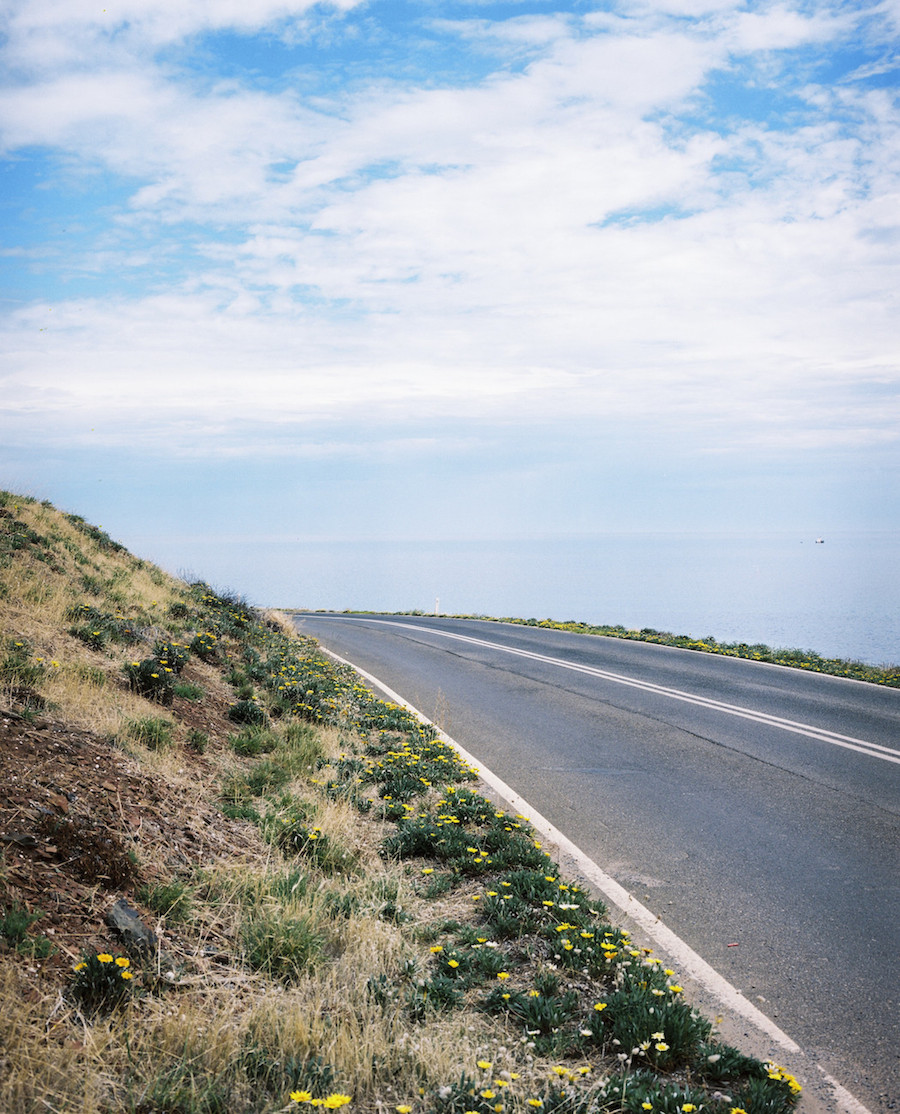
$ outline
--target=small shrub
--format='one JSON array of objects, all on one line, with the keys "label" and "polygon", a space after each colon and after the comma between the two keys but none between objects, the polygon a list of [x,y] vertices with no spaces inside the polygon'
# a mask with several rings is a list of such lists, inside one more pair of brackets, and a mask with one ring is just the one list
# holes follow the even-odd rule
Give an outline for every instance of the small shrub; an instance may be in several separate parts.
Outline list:
[{"label": "small shrub", "polygon": [[54,953],[55,947],[46,936],[28,936],[28,929],[43,916],[39,911],[31,913],[20,907],[15,905],[7,909],[0,908],[0,934],[18,954],[35,958],[45,958]]},{"label": "small shrub", "polygon": [[427,876],[427,881],[421,892],[423,897],[429,900],[433,900],[444,895],[454,888],[456,881],[455,876],[451,873],[433,873]]},{"label": "small shrub", "polygon": [[205,661],[210,662],[215,660],[217,656],[217,640],[216,635],[206,630],[195,635],[189,645],[190,652]]},{"label": "small shrub", "polygon": [[[327,1096],[332,1089],[335,1077],[335,1069],[316,1055],[308,1058],[295,1055],[285,1055],[280,1050],[276,1055],[266,1049],[250,1045],[242,1055],[241,1062],[247,1076],[273,1096],[283,1096],[285,1092],[296,1091]],[[315,1105],[324,1105],[324,1100],[320,1100]]]},{"label": "small shrub", "polygon": [[154,658],[162,665],[169,668],[176,674],[180,674],[190,657],[189,649],[184,645],[171,641],[165,641],[157,644],[154,649]]},{"label": "small shrub", "polygon": [[129,662],[123,668],[132,690],[144,697],[164,705],[171,705],[174,694],[174,670],[169,666],[164,666],[155,658],[148,658],[141,661]]},{"label": "small shrub", "polygon": [[276,842],[286,854],[298,854],[329,874],[343,873],[351,869],[355,863],[356,857],[348,852],[340,842],[330,837],[317,826],[311,826],[303,819],[282,821],[281,826],[277,831]]},{"label": "small shrub", "polygon": [[440,973],[428,980],[417,984],[407,995],[406,1002],[407,1010],[414,1019],[421,1020],[431,1011],[443,1011],[455,1008],[462,1004],[464,992],[463,986],[459,980]]},{"label": "small shrub", "polygon": [[90,649],[100,651],[106,648],[109,641],[108,632],[101,628],[97,629],[93,629],[91,625],[70,628],[69,633],[78,639]]},{"label": "small shrub", "polygon": [[197,729],[190,729],[187,734],[186,739],[186,745],[188,749],[197,754],[204,754],[209,746],[209,738],[207,734]]},{"label": "small shrub", "polygon": [[87,603],[70,607],[66,614],[67,618],[74,620],[76,625],[69,632],[93,649],[99,650],[104,648],[110,643],[128,643],[136,640],[138,636],[135,631],[136,621],[119,614],[112,614]]},{"label": "small shrub", "polygon": [[35,660],[29,646],[25,641],[17,639],[10,639],[7,644],[5,652],[0,661],[0,681],[16,686],[30,687],[37,685],[44,676],[45,670],[43,663]]},{"label": "small shrub", "polygon": [[125,957],[113,957],[109,952],[86,956],[74,969],[74,977],[70,986],[70,996],[85,1013],[92,1014],[109,1012],[127,1001],[131,996],[133,975],[130,969],[130,961]]},{"label": "small shrub", "polygon": [[260,726],[268,724],[268,717],[264,709],[252,699],[241,699],[229,708],[228,717],[231,721],[239,724],[256,725]]},{"label": "small shrub", "polygon": [[[623,986],[607,998],[606,1009],[594,1013],[586,1027],[594,1032],[596,1041],[615,1040],[624,1048],[638,1048],[642,1057],[650,1064],[663,1070],[669,1070],[697,1059],[699,1050],[704,1047],[710,1036],[712,1024],[675,993],[649,985]],[[654,1037],[655,1032],[663,1032],[663,1038]]]}]

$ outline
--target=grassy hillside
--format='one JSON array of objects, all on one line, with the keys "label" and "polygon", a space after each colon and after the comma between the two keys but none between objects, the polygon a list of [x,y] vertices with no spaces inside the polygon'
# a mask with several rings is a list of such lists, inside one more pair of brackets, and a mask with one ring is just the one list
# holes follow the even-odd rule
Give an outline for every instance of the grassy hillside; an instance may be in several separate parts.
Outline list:
[{"label": "grassy hillside", "polygon": [[590,1114],[609,1111],[781,1114],[795,1108],[798,1086],[788,1074],[718,1042],[710,1023],[686,1002],[676,975],[607,920],[603,907],[575,882],[562,877],[523,817],[508,815],[481,795],[473,773],[429,728],[368,692],[351,672],[333,665],[275,614],[258,614],[229,594],[177,581],[125,551],[102,531],[47,504],[0,492],[0,960],[0,1109],[6,1114],[260,1114],[309,1106],[404,1114]]}]

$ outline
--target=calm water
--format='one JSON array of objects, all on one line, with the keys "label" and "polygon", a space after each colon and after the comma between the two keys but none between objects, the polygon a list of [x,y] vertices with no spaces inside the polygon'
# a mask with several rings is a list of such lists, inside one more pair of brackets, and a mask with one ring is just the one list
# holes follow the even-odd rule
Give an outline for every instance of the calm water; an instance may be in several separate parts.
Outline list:
[{"label": "calm water", "polygon": [[[900,661],[900,534],[831,535],[818,545],[813,537],[770,537],[622,536],[524,541],[308,542],[284,548],[284,565],[268,587],[280,605],[306,607],[434,611],[437,598],[441,612],[562,619],[655,628],[692,636],[765,643],[774,647],[796,647],[881,664]],[[267,555],[273,570],[283,563],[270,551]]]}]

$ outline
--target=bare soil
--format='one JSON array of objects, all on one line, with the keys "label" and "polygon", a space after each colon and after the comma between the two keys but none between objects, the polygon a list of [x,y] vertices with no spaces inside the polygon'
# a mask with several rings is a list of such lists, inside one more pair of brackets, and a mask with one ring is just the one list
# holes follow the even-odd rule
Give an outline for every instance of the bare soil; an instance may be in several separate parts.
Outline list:
[{"label": "bare soil", "polygon": [[[57,950],[49,958],[30,961],[45,977],[62,981],[83,953],[116,949],[116,940],[104,917],[116,900],[125,896],[157,930],[156,918],[134,899],[137,888],[173,871],[239,853],[255,835],[246,824],[229,820],[209,804],[212,770],[208,759],[179,744],[169,758],[170,772],[150,772],[107,739],[47,717],[35,717],[8,707],[0,709],[0,909],[18,907],[40,915],[28,934],[48,936]],[[201,684],[206,692],[201,704],[177,698],[171,708],[180,738],[192,727],[208,735],[211,749],[219,749],[235,727],[227,719],[229,689],[209,670],[201,668],[194,677],[189,666],[183,679]],[[0,936],[0,954],[11,946]],[[157,710],[148,703],[148,715]]]}]

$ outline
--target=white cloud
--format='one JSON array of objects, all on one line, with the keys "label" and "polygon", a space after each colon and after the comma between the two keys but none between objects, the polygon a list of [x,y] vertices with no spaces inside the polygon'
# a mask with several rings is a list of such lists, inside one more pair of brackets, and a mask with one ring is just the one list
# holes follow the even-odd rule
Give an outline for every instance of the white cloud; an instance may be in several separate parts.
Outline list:
[{"label": "white cloud", "polygon": [[786,5],[776,4],[759,11],[743,11],[738,14],[734,25],[733,40],[735,49],[741,52],[784,50],[811,43],[829,40],[852,26],[856,18],[855,13],[848,12],[836,15],[826,11],[808,16]]},{"label": "white cloud", "polygon": [[[0,102],[9,148],[44,144],[136,182],[129,208],[78,266],[101,273],[179,250],[179,222],[195,222],[196,262],[163,293],[75,299],[48,307],[35,305],[12,316],[7,331],[6,421],[27,431],[51,413],[62,440],[99,423],[106,438],[178,436],[181,451],[208,435],[220,447],[241,438],[239,423],[309,423],[360,412],[413,421],[472,415],[507,420],[673,422],[706,430],[712,444],[799,442],[844,444],[895,436],[898,416],[876,392],[847,407],[847,385],[890,382],[895,374],[898,266],[891,240],[900,134],[887,92],[804,87],[808,120],[774,129],[756,121],[708,130],[688,120],[711,73],[726,73],[732,55],[780,50],[832,37],[843,24],[829,15],[804,16],[781,5],[748,14],[718,3],[679,4],[641,14],[467,22],[451,32],[499,52],[496,72],[482,81],[425,89],[389,79],[315,100],[223,82],[202,84],[151,57],[154,48],[214,26],[251,30],[304,14],[310,4],[184,6],[135,2],[117,10],[118,38],[75,5],[14,7],[10,50],[21,70],[39,39],[59,61],[68,26],[73,34],[69,68],[5,88]],[[104,47],[90,67],[75,29]],[[516,73],[504,66],[522,48],[531,60]],[[694,29],[666,14],[695,16]]]},{"label": "white cloud", "polygon": [[[217,0],[189,3],[178,0],[110,0],[106,7],[101,0],[9,0],[3,11],[1,26],[7,39],[5,58],[13,70],[50,74],[65,65],[81,69],[101,65],[112,56],[120,58],[127,53],[142,54],[165,45],[179,43],[192,36],[212,31],[230,30],[247,35],[267,29],[276,29],[292,20],[302,19],[313,9],[320,6],[319,0]],[[353,10],[362,0],[327,0],[326,9],[339,13]]]}]

